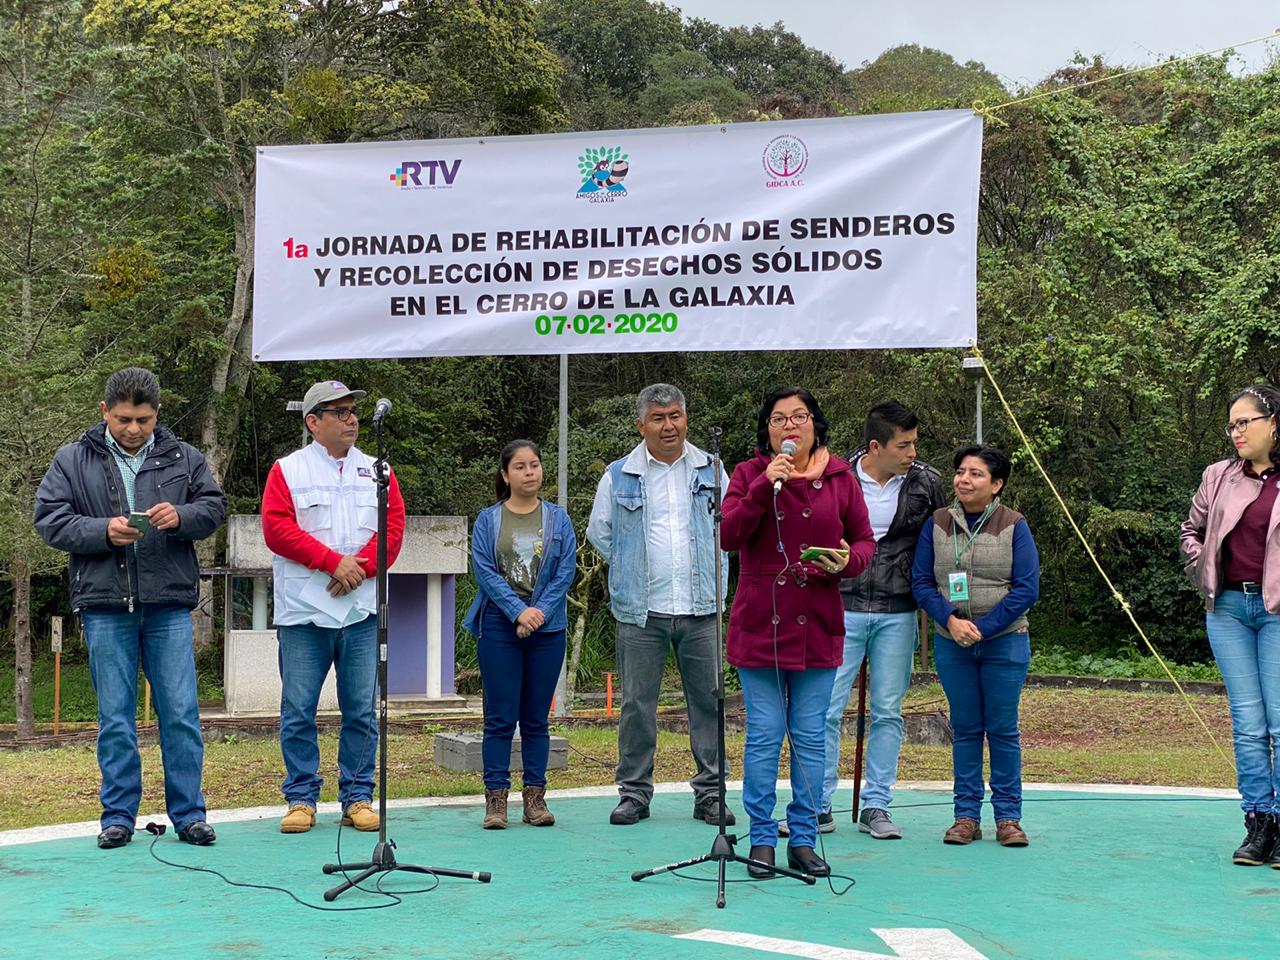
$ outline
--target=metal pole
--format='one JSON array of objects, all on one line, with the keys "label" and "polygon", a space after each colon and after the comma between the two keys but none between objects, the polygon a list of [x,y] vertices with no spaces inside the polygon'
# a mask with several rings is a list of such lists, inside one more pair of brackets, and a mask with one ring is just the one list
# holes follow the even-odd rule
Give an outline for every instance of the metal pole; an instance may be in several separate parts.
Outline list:
[{"label": "metal pole", "polygon": [[981,358],[975,356],[962,358],[962,368],[965,375],[975,381],[975,433],[976,441],[979,445],[983,444],[983,426],[982,413],[983,383],[985,376],[985,366]]},{"label": "metal pole", "polygon": [[[287,412],[303,412],[303,400],[292,400],[286,402],[286,408]],[[310,433],[305,422],[305,412],[302,421],[302,446],[306,446],[310,437]]]},{"label": "metal pole", "polygon": [[252,583],[253,590],[252,599],[252,628],[256,631],[264,631],[268,629],[268,580],[263,577],[254,577]]},{"label": "metal pole", "polygon": [[[568,396],[569,358],[568,354],[561,354],[559,358],[558,466],[557,487],[557,501],[559,506],[568,513],[569,460],[568,419]],[[565,659],[562,663],[555,691],[553,715],[558,718],[567,717],[571,712],[571,705],[567,701],[567,659],[569,654],[567,645]]]},{"label": "metal pole", "polygon": [[984,382],[981,378],[976,381],[976,441],[978,445],[983,445],[983,426],[982,407]]}]

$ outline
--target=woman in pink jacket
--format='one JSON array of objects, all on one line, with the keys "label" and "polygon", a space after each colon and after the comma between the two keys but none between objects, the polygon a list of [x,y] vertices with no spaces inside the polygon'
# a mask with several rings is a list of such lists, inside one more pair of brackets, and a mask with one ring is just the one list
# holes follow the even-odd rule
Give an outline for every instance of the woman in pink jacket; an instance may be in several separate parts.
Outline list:
[{"label": "woman in pink jacket", "polygon": [[1280,453],[1277,442],[1280,389],[1260,384],[1241,391],[1231,402],[1226,432],[1236,448],[1236,455],[1207,467],[1180,535],[1186,573],[1205,598],[1207,633],[1229,697],[1238,780],[1247,833],[1232,859],[1238,865],[1280,867],[1276,814],[1280,812],[1280,524]]},{"label": "woman in pink jacket", "polygon": [[[829,875],[829,867],[815,852],[817,802],[824,777],[825,723],[836,668],[842,663],[844,640],[843,606],[838,590],[839,578],[857,576],[868,564],[876,546],[861,489],[850,464],[828,453],[828,423],[814,397],[804,388],[788,387],[770,393],[759,411],[756,456],[735,468],[723,506],[722,542],[725,549],[739,551],[740,571],[728,630],[728,661],[738,668],[746,709],[743,804],[751,819],[751,858],[772,865],[778,833],[774,813],[778,764],[784,732],[790,738],[792,800],[786,811],[789,829],[788,862],[792,868],[817,876]],[[752,877],[768,876],[767,871],[749,867]],[[801,559],[809,548],[826,548]]]}]

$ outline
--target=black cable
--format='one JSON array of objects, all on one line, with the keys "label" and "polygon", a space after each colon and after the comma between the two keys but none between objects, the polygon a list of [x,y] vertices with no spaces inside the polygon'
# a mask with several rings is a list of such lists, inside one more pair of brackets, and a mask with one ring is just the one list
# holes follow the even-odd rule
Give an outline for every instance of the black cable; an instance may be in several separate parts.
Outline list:
[{"label": "black cable", "polygon": [[[148,852],[159,863],[182,870],[213,875],[234,887],[264,890],[283,893],[300,905],[315,910],[326,912],[346,912],[379,909],[400,905],[404,896],[432,892],[440,886],[439,875],[431,874],[435,882],[427,887],[392,891],[384,890],[382,885],[388,874],[396,872],[398,866],[389,871],[381,871],[372,890],[352,881],[349,873],[346,869],[338,870],[352,887],[368,894],[388,898],[389,902],[351,907],[338,907],[322,906],[307,902],[285,887],[234,880],[212,868],[188,865],[166,860],[155,853],[155,845],[166,830],[165,826],[149,822],[145,829],[154,835]],[[373,738],[372,733],[365,735],[356,769],[362,768]],[[338,822],[336,840],[336,856],[338,864],[342,865],[341,844],[343,825],[341,815]],[[378,704],[378,690],[375,682],[374,696],[375,712]]]},{"label": "black cable", "polygon": [[350,907],[332,907],[319,905],[307,902],[285,887],[234,880],[219,871],[212,868],[179,863],[165,859],[155,852],[155,847],[166,828],[162,825],[151,823],[144,828],[154,836],[149,847],[149,853],[159,863],[175,868],[186,871],[213,875],[232,887],[262,890],[283,893],[301,906],[324,912],[345,912],[373,910],[396,906],[403,902],[401,895],[422,892],[440,885],[438,876],[435,886],[421,890],[409,890],[392,892],[380,889],[380,882],[377,889],[364,891],[387,898],[389,902]]},{"label": "black cable", "polygon": [[[773,487],[772,509],[777,537],[777,550],[781,554],[784,566],[780,574],[771,578],[770,598],[775,678],[780,700],[783,706],[782,717],[785,738],[791,745],[791,756],[795,757],[795,747],[790,729],[781,673],[779,647],[779,628],[780,620],[777,607],[777,589],[780,581],[789,573],[801,583],[807,575],[797,560],[795,565],[788,559],[781,529],[781,515],[777,505],[778,487]],[[832,894],[837,897],[844,896],[856,885],[856,880],[850,877],[829,873],[825,879]],[[804,788],[817,817],[819,806],[802,763],[795,766],[800,772]],[[824,838],[815,821],[815,836],[822,861],[827,862]],[[840,890],[836,890],[833,879],[849,880],[847,885]],[[792,781],[792,792],[794,796],[797,785]]]}]

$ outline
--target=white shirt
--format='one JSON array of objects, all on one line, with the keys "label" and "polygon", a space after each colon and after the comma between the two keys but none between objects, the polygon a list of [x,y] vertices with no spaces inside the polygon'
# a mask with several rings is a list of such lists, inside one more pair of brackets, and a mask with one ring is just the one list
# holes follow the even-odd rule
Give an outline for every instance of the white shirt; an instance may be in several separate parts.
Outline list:
[{"label": "white shirt", "polygon": [[646,496],[646,536],[649,580],[649,611],[676,616],[693,614],[692,549],[690,522],[691,497],[686,450],[672,464],[655,459],[646,447],[647,468],[644,477]]},{"label": "white shirt", "polygon": [[863,470],[860,456],[854,468],[862,490],[875,540],[879,541],[887,533],[897,511],[900,490],[906,478],[906,474],[893,476],[883,486]]},{"label": "white shirt", "polygon": [[[648,565],[648,608],[651,612],[676,616],[693,616],[694,606],[692,574],[693,550],[690,512],[692,505],[688,459],[692,446],[686,441],[684,450],[674,463],[666,464],[658,460],[644,447],[645,470],[644,474],[646,537],[646,549]],[[588,539],[609,560],[612,536],[613,485],[611,472],[606,469],[598,485],[588,526]],[[727,489],[728,477],[722,468],[722,489]]]}]

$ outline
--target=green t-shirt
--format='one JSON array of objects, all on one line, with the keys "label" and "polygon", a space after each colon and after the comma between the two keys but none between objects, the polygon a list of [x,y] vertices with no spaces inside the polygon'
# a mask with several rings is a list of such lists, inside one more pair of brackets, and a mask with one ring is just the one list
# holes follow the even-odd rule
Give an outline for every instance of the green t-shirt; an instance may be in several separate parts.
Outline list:
[{"label": "green t-shirt", "polygon": [[542,512],[541,503],[529,514],[514,513],[504,502],[497,541],[497,560],[499,570],[520,598],[527,599],[532,596],[539,572],[543,545]]}]

